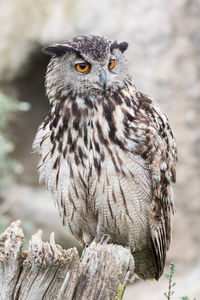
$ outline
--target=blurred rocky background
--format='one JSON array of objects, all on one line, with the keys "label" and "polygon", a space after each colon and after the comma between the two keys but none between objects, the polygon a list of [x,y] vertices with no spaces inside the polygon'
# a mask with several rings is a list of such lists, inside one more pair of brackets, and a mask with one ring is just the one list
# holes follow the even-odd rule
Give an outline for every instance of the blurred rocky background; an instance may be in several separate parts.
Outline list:
[{"label": "blurred rocky background", "polygon": [[[200,0],[95,0],[61,0],[57,1],[49,0],[0,0],[0,141],[0,230],[2,231],[12,220],[21,219],[27,239],[40,228],[44,231],[44,238],[48,239],[51,231],[56,232],[56,241],[65,247],[77,245],[62,226],[56,209],[50,195],[43,186],[38,185],[37,165],[38,159],[37,155],[32,153],[31,145],[37,128],[47,113],[49,108],[48,100],[45,95],[44,84],[45,71],[49,58],[41,52],[41,48],[50,42],[69,39],[78,34],[94,34],[105,35],[112,39],[129,42],[129,48],[126,53],[129,63],[130,70],[133,75],[135,83],[138,89],[156,99],[169,117],[177,141],[179,156],[179,163],[177,173],[177,183],[175,187],[176,212],[173,223],[173,240],[167,258],[167,271],[170,261],[174,261],[176,268],[175,278],[176,284],[175,293],[172,299],[176,300],[186,295],[191,299],[200,300],[200,133]],[[158,282],[145,282],[139,281],[127,288],[124,300],[138,299],[159,300],[165,298],[164,294],[167,290],[167,281],[164,277]]]}]

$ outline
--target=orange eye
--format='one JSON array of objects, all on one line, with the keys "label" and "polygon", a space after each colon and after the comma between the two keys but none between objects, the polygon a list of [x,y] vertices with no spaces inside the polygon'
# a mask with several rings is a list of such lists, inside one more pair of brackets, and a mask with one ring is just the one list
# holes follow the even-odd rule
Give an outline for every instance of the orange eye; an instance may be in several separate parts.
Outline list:
[{"label": "orange eye", "polygon": [[114,68],[115,64],[115,59],[110,59],[110,61],[108,65],[109,70],[112,70]]},{"label": "orange eye", "polygon": [[90,68],[90,64],[85,62],[81,63],[79,63],[75,65],[75,67],[78,72],[83,73],[87,72]]}]

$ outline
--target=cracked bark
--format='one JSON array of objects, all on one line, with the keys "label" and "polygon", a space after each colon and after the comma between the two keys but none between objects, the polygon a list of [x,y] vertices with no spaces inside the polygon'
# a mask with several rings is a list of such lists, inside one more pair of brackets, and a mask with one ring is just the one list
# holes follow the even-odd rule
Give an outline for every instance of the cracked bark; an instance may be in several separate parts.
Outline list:
[{"label": "cracked bark", "polygon": [[50,242],[46,242],[42,241],[42,231],[40,230],[31,238],[27,252],[22,252],[24,237],[21,227],[21,223],[19,220],[12,223],[0,236],[0,300],[58,300],[71,300],[69,299],[77,300],[84,299],[91,300],[93,299],[98,300],[113,299],[118,300],[122,299],[125,287],[130,278],[134,276],[134,262],[129,250],[121,246],[112,244],[100,245],[93,242],[87,249],[82,260],[80,260],[76,247],[66,250],[56,244],[54,238],[54,232],[50,237]]}]

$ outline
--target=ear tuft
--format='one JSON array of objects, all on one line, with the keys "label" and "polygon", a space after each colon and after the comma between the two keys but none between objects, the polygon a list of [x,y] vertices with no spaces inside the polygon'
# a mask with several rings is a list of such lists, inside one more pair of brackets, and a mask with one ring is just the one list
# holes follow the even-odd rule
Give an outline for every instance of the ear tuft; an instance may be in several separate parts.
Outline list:
[{"label": "ear tuft", "polygon": [[128,47],[128,43],[127,42],[123,42],[119,44],[119,48],[122,53],[126,51]]},{"label": "ear tuft", "polygon": [[65,54],[68,50],[68,49],[65,45],[57,44],[53,44],[48,46],[43,48],[42,51],[47,54],[53,56],[61,56]]}]

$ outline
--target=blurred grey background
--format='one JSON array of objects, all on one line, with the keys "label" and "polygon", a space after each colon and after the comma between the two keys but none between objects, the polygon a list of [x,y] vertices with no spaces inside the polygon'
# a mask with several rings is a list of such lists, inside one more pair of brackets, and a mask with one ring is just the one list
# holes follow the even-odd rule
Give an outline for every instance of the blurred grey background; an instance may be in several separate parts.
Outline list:
[{"label": "blurred grey background", "polygon": [[[41,48],[50,42],[54,42],[70,39],[75,35],[82,34],[92,34],[105,35],[111,39],[130,42],[126,54],[136,87],[143,92],[156,99],[168,116],[177,141],[179,157],[179,163],[177,173],[177,183],[174,189],[175,193],[176,212],[173,221],[173,239],[167,258],[166,271],[170,262],[174,260],[176,269],[175,278],[176,282],[174,300],[186,295],[191,299],[200,299],[200,128],[200,0],[88,0],[61,0],[57,1],[33,0],[0,0],[0,141],[0,228],[1,232],[12,220],[22,219],[27,243],[29,236],[40,228],[44,231],[44,238],[48,240],[50,231],[56,232],[56,241],[64,247],[69,247],[77,245],[62,226],[58,214],[51,197],[44,187],[38,185],[37,163],[38,159],[37,155],[32,153],[31,145],[37,128],[49,110],[48,100],[45,95],[44,84],[45,69],[50,58],[41,52]],[[138,299],[159,300],[165,298],[164,294],[167,290],[167,281],[164,277],[158,282],[145,282],[139,281],[127,288],[124,300]]]}]

